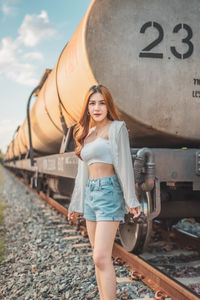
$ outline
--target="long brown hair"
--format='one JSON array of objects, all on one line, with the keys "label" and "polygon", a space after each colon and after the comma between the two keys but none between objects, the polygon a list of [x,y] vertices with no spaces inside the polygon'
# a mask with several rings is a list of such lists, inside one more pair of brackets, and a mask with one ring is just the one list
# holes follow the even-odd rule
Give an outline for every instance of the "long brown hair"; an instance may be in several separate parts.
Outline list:
[{"label": "long brown hair", "polygon": [[88,103],[90,98],[93,94],[98,93],[102,94],[104,100],[107,107],[108,112],[107,113],[107,118],[113,121],[114,120],[119,120],[119,116],[120,114],[116,107],[115,108],[114,102],[112,96],[110,92],[107,88],[100,84],[101,85],[94,85],[90,88],[85,97],[85,98],[82,111],[80,118],[78,122],[75,126],[73,132],[73,136],[76,144],[75,153],[81,160],[80,153],[81,151],[83,146],[84,140],[88,133],[91,127],[92,127],[96,124],[88,113]]}]

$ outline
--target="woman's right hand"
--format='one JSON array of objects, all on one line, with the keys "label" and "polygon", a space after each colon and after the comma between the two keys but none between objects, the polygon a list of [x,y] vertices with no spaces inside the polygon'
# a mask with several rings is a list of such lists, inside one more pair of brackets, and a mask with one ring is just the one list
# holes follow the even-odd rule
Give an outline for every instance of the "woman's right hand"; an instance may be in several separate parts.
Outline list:
[{"label": "woman's right hand", "polygon": [[70,212],[72,213],[68,212],[68,221],[73,220],[73,218],[75,214],[75,212]]},{"label": "woman's right hand", "polygon": [[72,220],[80,214],[77,212],[70,212],[72,213],[68,212],[68,221]]},{"label": "woman's right hand", "polygon": [[134,208],[132,208],[128,206],[129,210],[130,213],[133,214],[133,219],[139,217],[141,213],[141,209],[140,206],[138,206]]}]

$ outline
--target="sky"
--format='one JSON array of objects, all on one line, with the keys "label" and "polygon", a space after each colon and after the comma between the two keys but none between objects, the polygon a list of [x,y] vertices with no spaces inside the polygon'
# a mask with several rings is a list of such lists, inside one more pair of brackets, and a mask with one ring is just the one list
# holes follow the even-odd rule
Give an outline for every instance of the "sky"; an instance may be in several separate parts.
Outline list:
[{"label": "sky", "polygon": [[52,69],[55,65],[62,50],[65,45],[70,39],[85,13],[91,1],[92,0],[0,0],[0,89],[1,93],[0,102],[0,150],[5,153],[8,145],[12,139],[14,133],[17,127],[22,124],[26,116],[26,107],[28,98],[33,89],[39,82],[46,68]]}]

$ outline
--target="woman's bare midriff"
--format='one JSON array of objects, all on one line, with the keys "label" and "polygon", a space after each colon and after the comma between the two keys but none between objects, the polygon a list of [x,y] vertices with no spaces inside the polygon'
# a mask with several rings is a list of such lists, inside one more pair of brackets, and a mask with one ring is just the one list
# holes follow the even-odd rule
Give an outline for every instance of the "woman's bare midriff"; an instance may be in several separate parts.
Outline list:
[{"label": "woman's bare midriff", "polygon": [[97,163],[91,163],[93,164],[89,165],[89,170],[90,178],[94,178],[92,179],[104,177],[111,176],[114,174],[115,174],[114,166],[111,164],[104,163],[98,162],[100,163],[96,162]]}]

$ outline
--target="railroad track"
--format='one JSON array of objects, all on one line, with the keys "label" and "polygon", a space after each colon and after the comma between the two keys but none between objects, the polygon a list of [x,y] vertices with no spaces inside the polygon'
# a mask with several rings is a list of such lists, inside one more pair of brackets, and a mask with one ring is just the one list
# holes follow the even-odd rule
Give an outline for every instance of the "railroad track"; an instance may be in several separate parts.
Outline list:
[{"label": "railroad track", "polygon": [[[147,299],[152,299],[195,300],[199,299],[200,277],[194,274],[194,276],[189,279],[190,285],[186,287],[187,280],[178,281],[178,277],[174,278],[173,274],[169,275],[162,271],[164,266],[166,269],[166,260],[168,261],[170,257],[175,257],[175,252],[170,253],[169,235],[167,238],[167,233],[163,231],[166,242],[155,242],[150,244],[150,248],[154,249],[153,253],[147,252],[139,256],[137,256],[128,252],[117,242],[114,244],[113,251],[114,264],[125,267],[129,270],[128,276],[117,278],[117,283],[129,283],[133,280],[142,281],[154,291],[154,298],[144,298]],[[88,242],[83,242],[83,237],[87,237],[87,232],[82,218],[76,218],[69,224],[69,228],[65,229],[69,239],[73,239],[79,241],[78,243],[73,245],[74,249],[78,252],[78,249],[87,248],[86,255],[93,256]],[[67,218],[68,209],[54,199],[40,192],[39,196],[44,200],[60,214],[65,218]],[[127,290],[123,290],[120,296],[123,299],[130,299],[128,296]],[[193,267],[197,261],[200,267],[200,261],[198,255],[193,260]],[[191,284],[195,275],[197,283]],[[33,192],[37,193],[37,192],[27,185]],[[157,259],[156,258],[160,257],[160,265]],[[75,233],[81,231],[81,235]],[[193,240],[193,245],[197,246]],[[182,265],[184,265],[184,261],[181,261]],[[181,240],[180,235],[177,239]],[[188,256],[193,254],[191,251]],[[19,180],[25,184],[22,179]],[[172,236],[175,236],[174,232]],[[158,250],[162,248],[162,251]],[[182,236],[182,241],[184,240]]]}]

